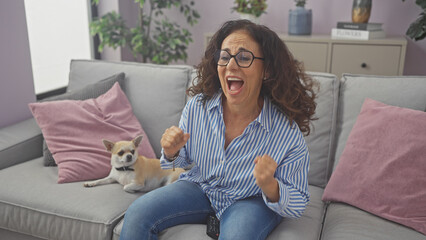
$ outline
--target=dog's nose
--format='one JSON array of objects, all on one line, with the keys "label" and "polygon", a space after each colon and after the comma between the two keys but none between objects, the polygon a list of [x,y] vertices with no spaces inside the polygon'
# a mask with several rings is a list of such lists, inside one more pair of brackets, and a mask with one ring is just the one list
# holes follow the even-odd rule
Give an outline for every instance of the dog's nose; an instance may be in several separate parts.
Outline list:
[{"label": "dog's nose", "polygon": [[126,157],[126,161],[129,162],[133,161],[132,160],[132,155],[127,155]]}]

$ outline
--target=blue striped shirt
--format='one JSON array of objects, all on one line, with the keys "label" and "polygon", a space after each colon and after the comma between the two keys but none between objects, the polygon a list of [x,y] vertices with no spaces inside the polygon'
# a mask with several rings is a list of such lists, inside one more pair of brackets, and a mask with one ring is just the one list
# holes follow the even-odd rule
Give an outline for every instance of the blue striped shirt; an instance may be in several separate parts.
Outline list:
[{"label": "blue striped shirt", "polygon": [[[185,133],[189,133],[190,137],[185,146],[181,149],[178,157],[175,161],[175,167],[184,167],[194,163],[190,171],[184,173],[180,176],[180,180],[188,180],[199,184],[209,199],[219,219],[225,210],[236,201],[245,198],[262,195],[265,203],[269,208],[284,217],[296,218],[301,216],[305,209],[309,198],[307,175],[309,166],[309,154],[303,136],[296,123],[291,127],[288,118],[282,113],[265,96],[262,110],[258,117],[248,125],[242,134],[231,141],[227,148],[224,148],[225,140],[225,127],[223,119],[223,111],[220,91],[203,105],[201,101],[201,95],[197,95],[187,102],[182,114],[179,126]],[[253,174],[255,157],[267,154],[276,161],[278,166],[274,176],[278,180],[280,197],[278,202],[272,203],[256,184]],[[162,168],[171,168],[173,164],[164,159],[164,153],[160,160]]]}]

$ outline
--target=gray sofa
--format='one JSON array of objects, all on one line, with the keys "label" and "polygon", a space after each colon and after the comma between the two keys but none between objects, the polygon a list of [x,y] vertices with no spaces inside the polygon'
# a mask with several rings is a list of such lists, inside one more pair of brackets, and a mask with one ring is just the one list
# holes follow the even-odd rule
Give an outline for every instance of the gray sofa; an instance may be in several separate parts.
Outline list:
[{"label": "gray sofa", "polygon": [[[311,199],[303,216],[298,219],[284,219],[267,239],[306,240],[323,239],[327,240],[336,239],[415,240],[426,239],[425,235],[406,227],[384,219],[343,203],[325,203],[321,199],[325,186],[343,150],[346,140],[366,97],[372,98],[385,103],[424,111],[426,104],[426,77],[403,76],[395,77],[353,75],[348,74],[339,79],[330,74],[311,72],[311,76],[321,84],[317,101],[317,114],[318,120],[314,122],[314,130],[306,139],[311,155],[309,178]],[[84,189],[82,182],[61,184],[57,184],[57,167],[44,167],[42,155],[42,134],[34,119],[29,119],[0,130],[0,239],[51,239],[66,240],[118,239],[121,230],[123,217],[127,208],[140,194],[132,194],[125,192],[119,184],[114,184]],[[120,72],[126,73],[124,91],[129,99],[135,114],[148,136],[156,154],[160,156],[160,137],[167,127],[177,124],[186,101],[185,90],[195,76],[193,67],[183,65],[174,65],[164,66],[149,64],[84,60],[72,60],[71,65],[68,91],[74,91],[86,85]],[[167,230],[161,233],[160,239],[210,239],[205,233],[206,225],[180,225]]]}]

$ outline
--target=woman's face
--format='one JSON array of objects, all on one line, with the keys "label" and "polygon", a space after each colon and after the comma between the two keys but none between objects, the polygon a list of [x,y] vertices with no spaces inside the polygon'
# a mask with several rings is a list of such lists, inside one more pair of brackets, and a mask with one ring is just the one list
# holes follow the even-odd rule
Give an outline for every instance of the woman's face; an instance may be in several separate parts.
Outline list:
[{"label": "woman's face", "polygon": [[[218,73],[222,89],[226,98],[226,103],[231,105],[243,107],[249,106],[252,104],[257,104],[259,99],[262,82],[264,75],[264,67],[263,60],[255,58],[249,68],[243,68],[238,66],[235,58],[239,58],[238,56],[234,58],[230,58],[229,63],[225,66],[217,66]],[[256,57],[264,58],[260,47],[254,39],[244,30],[237,30],[226,37],[222,43],[221,50],[226,50],[230,55],[235,55],[242,51],[249,51]]]}]

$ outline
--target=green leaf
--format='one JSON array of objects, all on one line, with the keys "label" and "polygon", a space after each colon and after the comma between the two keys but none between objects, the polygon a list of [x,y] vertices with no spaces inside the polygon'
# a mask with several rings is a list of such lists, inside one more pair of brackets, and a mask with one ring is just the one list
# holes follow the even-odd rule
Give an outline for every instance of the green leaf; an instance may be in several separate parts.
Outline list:
[{"label": "green leaf", "polygon": [[143,8],[145,0],[136,0],[133,2],[138,3],[139,3],[139,7],[142,8]]},{"label": "green leaf", "polygon": [[195,18],[200,18],[200,16],[198,12],[194,10],[193,9],[192,13]]},{"label": "green leaf", "polygon": [[426,36],[426,10],[419,15],[419,16],[414,22],[410,24],[409,28],[407,30],[406,35],[408,35],[408,36],[416,41],[418,41],[424,39]]},{"label": "green leaf", "polygon": [[420,16],[416,21],[411,24],[407,30],[406,35],[408,35],[410,38],[415,40],[416,41],[424,39],[426,36],[425,26],[424,22],[422,25],[422,20]]},{"label": "green leaf", "polygon": [[[415,21],[412,23],[410,25],[406,32],[406,35],[410,37],[412,39],[416,41],[423,40],[426,36],[426,0],[416,0],[416,4],[420,6],[423,10]],[[405,2],[405,0],[401,1]]]},{"label": "green leaf", "polygon": [[424,11],[426,8],[426,1],[424,0],[416,0],[416,4],[419,5]]}]

